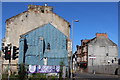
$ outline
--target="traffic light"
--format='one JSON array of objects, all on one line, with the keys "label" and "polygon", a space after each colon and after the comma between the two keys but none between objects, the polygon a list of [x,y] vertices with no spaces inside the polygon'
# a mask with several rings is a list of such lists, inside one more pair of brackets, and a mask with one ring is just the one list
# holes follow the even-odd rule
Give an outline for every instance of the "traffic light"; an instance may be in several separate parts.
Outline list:
[{"label": "traffic light", "polygon": [[5,48],[2,46],[2,52],[4,53],[5,52]]},{"label": "traffic light", "polygon": [[83,64],[84,68],[87,68],[87,63],[85,63]]},{"label": "traffic light", "polygon": [[8,47],[6,45],[5,50],[4,54],[5,52],[5,57],[4,57],[6,61],[7,59],[8,54],[7,56],[8,51]]},{"label": "traffic light", "polygon": [[18,59],[18,56],[16,54],[20,53],[17,51],[20,49],[15,46],[13,46],[13,53],[12,58],[14,61],[17,57]]},{"label": "traffic light", "polygon": [[2,51],[4,54],[5,51],[5,47],[3,42],[2,44]]},{"label": "traffic light", "polygon": [[11,60],[11,46],[6,46],[5,49],[5,60]]},{"label": "traffic light", "polygon": [[82,68],[86,69],[87,67],[87,63],[81,63],[80,66],[80,68]]}]

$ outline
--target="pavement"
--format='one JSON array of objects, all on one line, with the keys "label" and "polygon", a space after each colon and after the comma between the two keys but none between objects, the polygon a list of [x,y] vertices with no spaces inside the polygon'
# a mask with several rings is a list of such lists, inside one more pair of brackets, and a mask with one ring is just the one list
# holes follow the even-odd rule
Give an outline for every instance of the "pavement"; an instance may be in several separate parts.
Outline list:
[{"label": "pavement", "polygon": [[73,80],[120,80],[120,76],[116,75],[112,75],[104,74],[95,74],[87,73],[83,72],[85,73],[78,72],[74,73],[74,75]]}]

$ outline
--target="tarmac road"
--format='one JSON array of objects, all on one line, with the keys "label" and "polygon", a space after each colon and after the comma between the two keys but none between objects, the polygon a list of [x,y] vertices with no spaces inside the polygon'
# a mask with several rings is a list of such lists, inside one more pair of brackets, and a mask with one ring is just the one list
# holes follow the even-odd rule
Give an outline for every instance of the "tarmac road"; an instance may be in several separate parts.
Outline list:
[{"label": "tarmac road", "polygon": [[96,74],[84,73],[76,72],[78,73],[74,73],[74,75],[73,80],[120,80],[120,76],[116,75],[112,75],[104,74]]}]

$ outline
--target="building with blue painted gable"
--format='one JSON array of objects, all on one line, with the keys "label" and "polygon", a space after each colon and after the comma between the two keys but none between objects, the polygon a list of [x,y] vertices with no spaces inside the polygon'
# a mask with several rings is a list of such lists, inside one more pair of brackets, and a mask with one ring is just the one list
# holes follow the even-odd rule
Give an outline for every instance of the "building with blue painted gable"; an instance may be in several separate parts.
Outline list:
[{"label": "building with blue painted gable", "polygon": [[[42,25],[42,28],[41,26],[24,34],[20,36],[19,57],[19,64],[24,63],[30,65],[60,65],[61,60],[65,65],[66,66],[68,66],[68,58],[67,43],[67,39],[68,37],[64,35],[61,31],[54,27],[52,24],[48,23],[49,24]],[[26,52],[23,51],[25,51],[24,47],[26,44],[27,48]],[[24,54],[25,52],[25,56]]]},{"label": "building with blue painted gable", "polygon": [[[11,56],[11,67],[10,69],[13,73],[17,71],[17,66],[18,64],[23,62],[23,61],[28,64],[32,64],[49,65],[58,65],[59,63],[59,61],[63,60],[65,65],[68,65],[66,57],[71,55],[72,51],[71,47],[71,43],[70,39],[68,39],[70,36],[70,23],[63,18],[58,15],[53,11],[53,7],[51,6],[43,5],[45,6],[37,5],[28,5],[28,9],[25,11],[6,20],[6,28],[5,37],[1,43],[5,45],[2,47],[8,46],[6,45],[11,44],[11,47],[12,51],[14,46],[16,46],[18,48],[20,45],[20,51],[17,51],[20,53],[15,56],[19,56],[20,59],[16,58],[14,60]],[[9,61],[7,60],[3,60],[3,71],[4,73],[7,69],[7,66],[5,66],[9,64]],[[21,41],[25,39],[26,39],[26,46],[28,46],[28,50],[27,47],[25,52],[23,48],[23,45],[25,41]],[[25,57],[24,59],[23,57],[23,53],[25,53],[26,51]],[[51,62],[55,61],[58,63],[53,63]],[[13,56],[13,53],[10,55]],[[21,34],[21,38],[20,36]],[[66,38],[67,40],[66,42]],[[66,49],[67,47],[67,51]],[[2,55],[4,55],[3,53]]]}]

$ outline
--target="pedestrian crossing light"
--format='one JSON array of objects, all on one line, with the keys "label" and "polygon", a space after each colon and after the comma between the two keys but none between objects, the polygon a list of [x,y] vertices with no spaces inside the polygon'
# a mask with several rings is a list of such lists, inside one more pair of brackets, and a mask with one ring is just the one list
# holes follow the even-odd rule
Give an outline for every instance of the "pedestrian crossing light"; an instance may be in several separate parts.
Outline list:
[{"label": "pedestrian crossing light", "polygon": [[16,55],[20,52],[17,51],[20,49],[15,46],[13,46],[13,52],[12,59],[14,60],[19,57]]},{"label": "pedestrian crossing light", "polygon": [[5,49],[5,60],[10,60],[11,58],[11,46],[6,46]]},{"label": "pedestrian crossing light", "polygon": [[86,69],[87,67],[87,63],[81,63],[80,66],[80,68],[82,68]]}]

